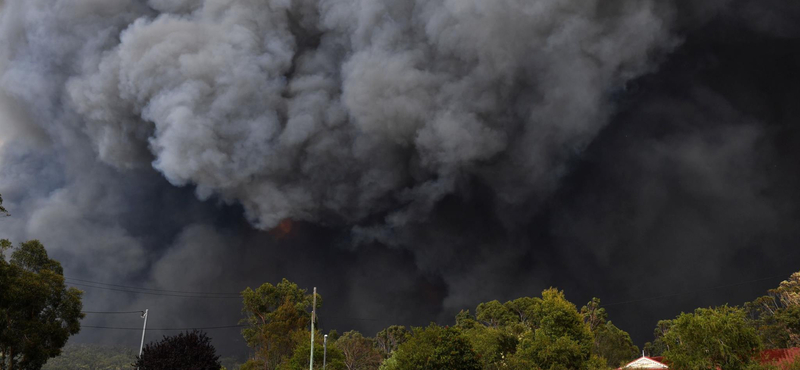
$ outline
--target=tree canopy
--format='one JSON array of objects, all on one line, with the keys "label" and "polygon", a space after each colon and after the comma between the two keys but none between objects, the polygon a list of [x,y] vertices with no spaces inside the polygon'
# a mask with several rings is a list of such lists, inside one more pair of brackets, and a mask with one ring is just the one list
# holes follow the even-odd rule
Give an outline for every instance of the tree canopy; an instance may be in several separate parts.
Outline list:
[{"label": "tree canopy", "polygon": [[[266,282],[255,290],[248,288],[242,292],[245,318],[242,322],[249,325],[241,331],[247,343],[254,350],[254,354],[243,367],[249,369],[260,369],[269,370],[278,369],[280,365],[292,356],[297,345],[302,344],[296,333],[304,330],[310,325],[310,315],[308,311],[312,305],[312,296],[287,279],[283,279],[277,286]],[[317,307],[321,305],[321,298],[317,295]]]},{"label": "tree canopy", "polygon": [[673,320],[672,324],[663,339],[668,347],[664,352],[665,359],[670,362],[675,369],[682,370],[698,370],[720,368],[728,370],[739,370],[744,369],[751,364],[761,348],[761,343],[756,331],[746,320],[744,310],[734,307],[722,306],[715,308],[700,308],[691,313],[683,313]]},{"label": "tree canopy", "polygon": [[796,272],[774,289],[769,290],[766,295],[745,304],[744,308],[751,323],[757,330],[766,348],[786,348],[800,346],[800,272]]},{"label": "tree canopy", "polygon": [[344,365],[347,370],[369,370],[378,368],[382,362],[383,358],[375,343],[374,339],[365,337],[360,333],[356,331],[347,331],[335,341],[335,347],[342,352],[344,359]]},{"label": "tree canopy", "polygon": [[601,308],[601,302],[599,298],[594,298],[581,309],[581,313],[585,322],[589,327],[592,332],[594,340],[593,339],[592,353],[604,358],[608,367],[615,368],[635,358],[640,350],[634,344],[629,334],[615,326],[608,318],[605,308]]},{"label": "tree canopy", "polygon": [[481,370],[481,365],[477,353],[472,346],[469,340],[458,328],[444,327],[432,324],[425,328],[415,328],[409,340],[399,346],[393,355],[392,360],[384,368],[388,370],[404,370],[409,369],[431,370],[438,369],[461,370]]},{"label": "tree canopy", "polygon": [[67,288],[64,282],[63,271],[59,262],[49,258],[43,245],[37,239],[25,242],[11,254],[11,258],[7,261],[4,253],[12,248],[12,244],[7,240],[0,240],[0,370],[39,370],[50,358],[58,356],[70,336],[79,332],[82,306],[81,300],[82,292],[73,288]]},{"label": "tree canopy", "polygon": [[140,370],[219,370],[221,366],[219,359],[209,337],[204,332],[195,331],[183,333],[172,336],[164,336],[162,340],[156,343],[149,343],[143,349],[141,356],[138,356],[134,366]]}]

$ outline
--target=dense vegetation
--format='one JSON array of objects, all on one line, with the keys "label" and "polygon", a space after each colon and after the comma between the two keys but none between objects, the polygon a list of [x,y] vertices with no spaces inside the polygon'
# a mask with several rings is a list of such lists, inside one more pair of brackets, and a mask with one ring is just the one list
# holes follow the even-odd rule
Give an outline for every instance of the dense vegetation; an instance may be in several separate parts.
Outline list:
[{"label": "dense vegetation", "polygon": [[65,286],[62,267],[58,261],[49,258],[43,245],[39,241],[34,240],[23,243],[11,253],[10,259],[6,260],[5,252],[13,248],[9,240],[0,240],[0,370],[38,370],[51,358],[59,355],[68,338],[80,330],[80,319],[83,318],[81,300],[82,292]]},{"label": "dense vegetation", "polygon": [[165,336],[159,342],[147,344],[143,349],[141,356],[137,356],[134,366],[140,370],[220,370],[221,364],[215,349],[211,344],[211,340],[205,333],[196,331],[182,333],[171,336]]},{"label": "dense vegetation", "polygon": [[[329,334],[326,370],[483,369],[487,370],[548,369],[612,369],[639,356],[639,352],[627,333],[613,325],[599,299],[593,299],[580,309],[566,299],[562,291],[547,288],[540,296],[520,298],[506,302],[492,301],[479,304],[473,311],[464,310],[457,314],[451,326],[430,325],[422,328],[390,326],[370,338],[352,330],[340,336],[333,330]],[[694,370],[719,368],[727,370],[778,370],[776,366],[759,364],[757,360],[760,349],[797,347],[798,327],[797,307],[800,302],[800,273],[796,273],[766,295],[739,307],[724,306],[698,309],[658,323],[654,341],[646,344],[645,350],[652,356],[663,355],[675,370]],[[276,285],[267,283],[254,290],[248,289],[243,292],[246,329],[242,333],[252,349],[250,359],[242,366],[228,362],[224,368],[292,370],[308,369],[310,340],[308,331],[312,298],[308,292],[285,279]],[[95,352],[85,346],[67,347],[65,354],[49,362],[46,369],[89,369],[106,370],[131,368],[131,353],[107,348]],[[315,368],[322,368],[323,336],[318,330],[315,336]],[[800,361],[785,365],[784,369],[800,370]],[[323,299],[317,296],[318,308]]]},{"label": "dense vegetation", "polygon": [[[329,369],[368,370],[451,369],[517,370],[528,369],[554,370],[561,369],[580,370],[613,369],[637,357],[639,352],[629,335],[611,322],[599,299],[594,298],[579,310],[566,299],[562,290],[546,289],[539,297],[523,297],[507,302],[492,301],[479,304],[473,313],[464,309],[455,318],[453,326],[430,325],[423,328],[388,327],[370,338],[355,332],[349,332],[333,341],[328,351]],[[691,313],[682,313],[674,319],[658,321],[654,341],[646,343],[645,350],[651,356],[662,356],[677,370],[723,369],[728,370],[770,370],[776,367],[758,362],[761,349],[789,348],[800,345],[800,273],[796,273],[766,295],[739,307],[724,306],[698,309]],[[248,328],[242,332],[256,353],[242,369],[303,369],[308,367],[309,339],[307,331],[310,320],[311,296],[291,282],[285,280],[275,286],[266,284],[254,291],[250,289],[243,292]],[[799,360],[788,368],[800,368]]]},{"label": "dense vegetation", "polygon": [[131,364],[135,362],[136,355],[132,348],[96,345],[78,345],[68,344],[63,350],[61,355],[48,361],[42,369],[45,370],[131,370]]},{"label": "dense vegetation", "polygon": [[[401,326],[393,326],[381,331],[373,339],[356,332],[348,332],[334,340],[329,347],[327,369],[367,370],[380,368],[386,370],[421,369],[563,369],[589,370],[611,367],[634,357],[638,351],[627,334],[608,321],[606,313],[596,298],[580,310],[566,299],[562,291],[547,289],[538,297],[525,297],[503,303],[496,301],[479,304],[472,315],[468,310],[458,313],[453,327],[444,327],[434,324],[424,328],[407,329]],[[274,369],[283,370],[308,368],[310,341],[308,330],[312,297],[294,283],[284,280],[276,285],[267,283],[255,290],[247,289],[243,293],[247,327],[242,333],[253,350],[253,355],[241,369]],[[315,358],[321,358],[321,336],[315,339]],[[318,306],[322,301],[321,297],[317,297]]]}]

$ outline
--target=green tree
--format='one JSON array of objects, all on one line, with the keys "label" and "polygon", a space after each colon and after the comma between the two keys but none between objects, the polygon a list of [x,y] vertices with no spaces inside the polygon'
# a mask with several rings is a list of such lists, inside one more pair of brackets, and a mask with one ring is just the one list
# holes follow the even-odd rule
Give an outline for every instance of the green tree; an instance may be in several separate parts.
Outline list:
[{"label": "green tree", "polygon": [[516,316],[514,322],[520,324],[523,330],[535,330],[540,318],[540,311],[541,299],[533,297],[523,297],[504,303],[505,308]]},{"label": "green tree", "polygon": [[475,317],[471,314],[470,314],[469,310],[462,310],[456,315],[455,319],[456,323],[456,327],[463,330],[471,329],[482,326],[477,321]]},{"label": "green tree", "polygon": [[669,349],[669,344],[664,342],[664,337],[672,326],[674,322],[671,320],[659,320],[654,331],[654,341],[645,343],[644,348],[645,353],[649,356],[662,356],[665,351]]},{"label": "green tree", "polygon": [[13,246],[8,240],[0,240],[0,370],[32,370],[41,369],[48,359],[59,355],[70,336],[79,332],[82,306],[81,300],[82,292],[65,286],[62,267],[58,261],[49,258],[43,245],[39,241],[34,240],[23,243],[12,254],[10,260],[6,261],[5,252]]},{"label": "green tree", "polygon": [[766,348],[786,348],[800,346],[800,272],[791,275],[789,279],[782,282],[777,288],[769,290],[767,295],[758,298],[744,305],[749,321],[757,330]]},{"label": "green tree", "polygon": [[[259,369],[270,370],[277,369],[281,363],[293,355],[294,349],[298,344],[296,332],[305,330],[310,325],[310,315],[308,311],[312,305],[312,296],[292,282],[284,279],[276,285],[265,283],[255,290],[248,288],[242,292],[245,318],[242,322],[248,324],[242,333],[248,345],[254,349],[254,356],[243,365],[241,369]],[[321,306],[321,298],[317,295],[317,307]]]},{"label": "green tree", "polygon": [[513,323],[517,320],[515,313],[510,310],[498,301],[494,300],[489,302],[478,304],[476,311],[476,317],[478,321],[489,327],[497,328],[506,326]]},{"label": "green tree", "polygon": [[377,333],[375,339],[376,347],[380,352],[384,358],[388,358],[398,347],[410,338],[411,334],[404,326],[393,325]]},{"label": "green tree", "polygon": [[639,349],[633,342],[629,334],[615,326],[611,321],[607,321],[604,325],[599,326],[593,333],[594,341],[592,353],[605,359],[607,366],[616,368],[636,358],[639,353]]},{"label": "green tree", "polygon": [[589,326],[583,322],[583,318],[575,306],[565,299],[563,292],[552,288],[542,292],[542,299],[538,301],[532,309],[535,313],[531,326],[536,329],[524,333],[516,350],[509,362],[514,369],[569,369],[573,370],[594,368],[598,362],[591,354],[593,339]]},{"label": "green tree", "polygon": [[481,370],[481,365],[477,354],[470,342],[459,329],[439,326],[432,324],[425,328],[414,328],[412,337],[406,342],[400,345],[391,358],[382,365],[380,369],[391,370]]},{"label": "green tree", "polygon": [[617,367],[636,357],[639,351],[632,341],[629,334],[613,325],[608,319],[608,315],[605,309],[601,307],[601,301],[597,298],[593,298],[586,306],[582,307],[581,312],[584,321],[589,327],[592,332],[594,340],[593,342],[592,353],[605,359],[608,367]]},{"label": "green tree", "polygon": [[383,358],[381,352],[376,348],[374,339],[364,337],[362,334],[356,331],[350,331],[345,333],[335,341],[335,347],[339,349],[344,356],[344,365],[347,370],[374,370],[378,368],[382,362]]},{"label": "green tree", "polygon": [[494,328],[480,325],[468,329],[462,330],[478,353],[483,369],[488,370],[494,370],[505,369],[507,366],[507,359],[516,352],[518,341],[517,336],[507,329]]},{"label": "green tree", "polygon": [[193,331],[172,336],[164,336],[162,340],[156,343],[149,343],[143,349],[141,356],[138,356],[134,365],[138,370],[219,370],[222,366],[209,337],[203,332]]},{"label": "green tree", "polygon": [[680,370],[703,370],[719,368],[727,370],[740,370],[748,367],[760,350],[761,344],[755,329],[749,325],[746,319],[744,310],[734,307],[723,306],[715,308],[698,308],[691,314],[683,313],[676,318],[663,339],[669,348],[664,352],[665,359],[671,363],[673,368]]},{"label": "green tree", "polygon": [[[310,357],[310,333],[306,331],[299,331],[294,333],[294,342],[297,343],[293,350],[291,355],[283,362],[278,367],[279,370],[305,370],[309,369]],[[336,347],[329,344],[327,351],[326,370],[345,370],[344,357],[343,353]],[[321,333],[317,332],[315,334],[314,359],[314,369],[322,369],[324,352],[323,339]]]}]

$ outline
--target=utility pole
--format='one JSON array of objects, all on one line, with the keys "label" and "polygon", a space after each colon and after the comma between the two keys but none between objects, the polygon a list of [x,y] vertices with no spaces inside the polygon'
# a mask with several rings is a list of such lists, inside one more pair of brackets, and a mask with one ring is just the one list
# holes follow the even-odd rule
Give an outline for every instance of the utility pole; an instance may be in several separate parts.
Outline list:
[{"label": "utility pole", "polygon": [[316,316],[316,286],[313,289],[313,298],[312,311],[310,329],[311,335],[310,366],[309,370],[313,370],[313,366],[314,344],[314,324]]},{"label": "utility pole", "polygon": [[326,362],[327,348],[327,344],[328,336],[326,333],[324,336],[324,344],[323,369],[324,370],[326,369]]},{"label": "utility pole", "polygon": [[139,353],[139,357],[141,357],[145,335],[148,313],[149,309],[146,309],[143,313],[141,317],[145,320],[144,321],[142,336]]}]

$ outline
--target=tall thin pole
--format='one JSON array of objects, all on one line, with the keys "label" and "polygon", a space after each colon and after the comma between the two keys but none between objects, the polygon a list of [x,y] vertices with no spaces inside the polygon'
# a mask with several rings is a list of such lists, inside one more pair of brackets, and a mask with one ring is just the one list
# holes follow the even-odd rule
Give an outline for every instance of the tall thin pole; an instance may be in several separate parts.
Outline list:
[{"label": "tall thin pole", "polygon": [[140,347],[139,356],[141,356],[143,347],[144,340],[145,336],[146,328],[148,313],[149,310],[147,308],[142,315],[142,318],[144,318],[144,322],[142,336]]},{"label": "tall thin pole", "polygon": [[313,300],[311,320],[310,328],[311,334],[311,340],[310,361],[310,365],[309,370],[313,370],[313,366],[314,344],[314,323],[316,315],[316,288],[315,286],[313,289]]},{"label": "tall thin pole", "polygon": [[326,333],[324,336],[324,340],[323,365],[323,370],[327,369],[326,368],[326,364],[327,348],[328,335]]},{"label": "tall thin pole", "polygon": [[139,353],[139,357],[141,358],[142,351],[143,349],[143,345],[145,337],[146,328],[148,313],[149,309],[146,309],[142,315],[142,317],[144,320],[142,336]]}]

